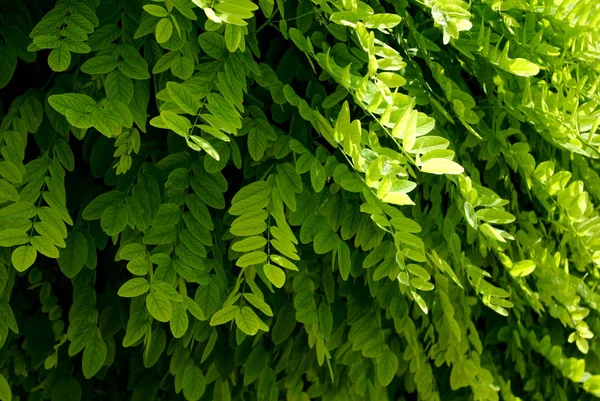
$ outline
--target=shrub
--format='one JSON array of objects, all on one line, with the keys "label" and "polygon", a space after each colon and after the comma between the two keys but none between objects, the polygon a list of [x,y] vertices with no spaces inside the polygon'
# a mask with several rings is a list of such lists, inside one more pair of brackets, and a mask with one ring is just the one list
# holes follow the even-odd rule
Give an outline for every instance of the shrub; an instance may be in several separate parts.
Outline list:
[{"label": "shrub", "polygon": [[600,396],[600,346],[593,334],[599,331],[600,203],[600,4],[595,0],[299,0],[158,0],[142,2],[131,0],[3,1],[0,10],[0,304],[0,400],[291,400],[585,400]]}]

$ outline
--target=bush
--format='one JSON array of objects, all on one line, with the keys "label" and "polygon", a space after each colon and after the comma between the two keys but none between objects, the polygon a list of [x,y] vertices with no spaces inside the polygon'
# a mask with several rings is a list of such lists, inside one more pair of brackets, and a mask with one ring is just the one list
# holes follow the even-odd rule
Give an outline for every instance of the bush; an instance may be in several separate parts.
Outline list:
[{"label": "bush", "polygon": [[2,2],[0,12],[0,289],[0,400],[57,401],[101,400],[424,400],[586,400],[600,397],[600,345],[593,334],[599,332],[600,203],[600,4],[595,0],[369,0],[212,0],[63,0]]}]

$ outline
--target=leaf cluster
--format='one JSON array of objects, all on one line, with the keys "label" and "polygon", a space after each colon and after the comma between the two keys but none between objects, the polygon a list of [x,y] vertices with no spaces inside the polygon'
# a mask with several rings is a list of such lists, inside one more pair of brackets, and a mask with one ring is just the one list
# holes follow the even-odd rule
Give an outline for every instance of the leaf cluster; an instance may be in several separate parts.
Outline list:
[{"label": "leaf cluster", "polygon": [[600,294],[596,291],[600,268],[600,4],[595,0],[183,0],[28,0],[0,4],[0,401],[160,400],[215,401],[401,400],[446,401],[590,400],[600,396]]}]

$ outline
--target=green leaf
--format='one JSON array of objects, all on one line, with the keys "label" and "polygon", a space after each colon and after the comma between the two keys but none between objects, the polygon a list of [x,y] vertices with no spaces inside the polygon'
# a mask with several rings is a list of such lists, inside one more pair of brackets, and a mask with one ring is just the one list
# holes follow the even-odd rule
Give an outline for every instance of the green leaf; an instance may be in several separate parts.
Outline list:
[{"label": "green leaf", "polygon": [[294,260],[300,260],[299,256],[296,254],[297,250],[294,244],[296,240],[293,236],[288,236],[288,233],[283,232],[280,227],[272,227],[271,231],[275,237],[281,237],[278,239],[271,239],[270,243],[276,250],[280,252],[287,257]]},{"label": "green leaf", "polygon": [[347,244],[343,241],[338,241],[338,253],[337,251],[338,258],[338,263],[341,275],[344,280],[348,279],[351,268],[351,257],[350,250]]},{"label": "green leaf", "polygon": [[158,292],[166,296],[169,300],[177,302],[182,302],[181,295],[175,290],[171,284],[165,282],[158,279],[152,281],[152,290]]},{"label": "green leaf", "polygon": [[162,18],[158,23],[155,30],[156,39],[158,43],[165,43],[170,39],[173,32],[173,25],[170,19],[166,18]]},{"label": "green leaf", "polygon": [[36,222],[34,225],[35,230],[43,237],[50,240],[53,244],[59,247],[63,248],[67,245],[64,240],[64,236],[59,225],[57,225],[55,221],[43,221],[41,222]]},{"label": "green leaf", "polygon": [[30,240],[31,245],[35,248],[35,250],[43,255],[54,259],[58,258],[60,254],[58,249],[53,242],[49,239],[45,237],[41,236],[33,236]]},{"label": "green leaf", "polygon": [[272,331],[272,335],[273,341],[276,345],[283,343],[291,335],[294,330],[296,326],[297,322],[295,318],[294,308],[292,304],[288,303],[282,307],[277,315],[276,321]]},{"label": "green leaf", "polygon": [[401,17],[396,14],[381,13],[370,15],[364,19],[364,23],[367,28],[384,29],[391,29],[398,25],[401,21]]},{"label": "green leaf", "polygon": [[525,77],[534,76],[538,74],[540,70],[538,66],[530,61],[522,58],[517,58],[510,61],[509,68],[510,72],[516,75]]},{"label": "green leaf", "polygon": [[20,199],[19,194],[11,184],[7,181],[3,179],[0,179],[0,202],[11,201],[15,202]]},{"label": "green leaf", "polygon": [[318,311],[319,321],[319,325],[322,333],[325,339],[329,339],[331,335],[333,324],[333,317],[330,305],[326,302],[322,302],[319,306]]},{"label": "green leaf", "polygon": [[[201,200],[199,196],[195,194],[188,194],[185,199],[185,202],[195,220],[207,230],[213,231],[214,227],[212,220],[212,217],[205,203]],[[186,224],[193,233],[193,231],[190,227],[190,219],[186,220]]]},{"label": "green leaf", "polygon": [[189,131],[192,126],[190,122],[187,118],[180,116],[168,110],[163,110],[165,111],[161,111],[161,118],[165,125],[174,132],[181,136],[187,138]]},{"label": "green leaf", "polygon": [[53,35],[40,35],[33,38],[33,43],[41,49],[52,49],[57,48],[61,46],[61,41],[57,36]]},{"label": "green leaf", "polygon": [[12,401],[12,395],[10,387],[4,376],[0,373],[0,401]]},{"label": "green leaf", "polygon": [[326,173],[325,169],[318,161],[314,160],[311,165],[310,172],[311,183],[315,192],[321,192],[325,186],[326,180]]},{"label": "green leaf", "polygon": [[270,257],[271,261],[289,270],[297,271],[298,269],[294,264],[282,256],[276,255],[271,254]]},{"label": "green leaf", "polygon": [[176,204],[170,203],[165,203],[160,205],[160,207],[156,216],[152,223],[153,226],[168,227],[177,225],[181,219],[181,212],[179,208]]},{"label": "green leaf", "polygon": [[153,68],[152,73],[154,74],[158,74],[162,72],[167,71],[172,65],[175,59],[179,57],[177,52],[171,51],[173,52],[168,52],[161,56],[156,63]]},{"label": "green leaf", "polygon": [[450,385],[452,390],[456,390],[460,388],[469,386],[469,375],[466,369],[465,363],[459,362],[452,367],[450,378]]},{"label": "green leaf", "polygon": [[223,324],[233,320],[240,312],[240,308],[237,306],[227,306],[213,314],[210,321],[210,326],[215,326]]},{"label": "green leaf", "polygon": [[248,135],[248,150],[252,159],[256,161],[260,161],[264,154],[267,147],[267,138],[264,131],[254,126],[250,131]]},{"label": "green leaf", "polygon": [[117,191],[110,191],[100,195],[87,205],[82,214],[82,217],[86,220],[95,220],[99,219],[103,216],[104,212],[108,207],[121,200],[124,196],[121,192]]},{"label": "green leaf", "polygon": [[440,175],[444,174],[448,174],[455,175],[463,173],[464,171],[463,167],[456,163],[450,160],[442,158],[432,158],[423,163],[421,167],[421,171],[423,172]]},{"label": "green leaf", "polygon": [[246,300],[253,306],[269,317],[272,317],[273,315],[272,309],[270,307],[264,300],[262,296],[257,295],[253,293],[244,293],[243,295]]},{"label": "green leaf", "polygon": [[290,28],[289,33],[290,38],[298,48],[300,50],[304,52],[310,51],[309,50],[308,45],[306,39],[298,29],[294,28]]},{"label": "green leaf", "polygon": [[23,219],[29,219],[33,217],[37,214],[37,210],[35,205],[29,202],[24,201],[20,201],[9,205],[4,207],[0,211],[0,220]]},{"label": "green leaf", "polygon": [[262,251],[255,251],[245,254],[237,260],[236,265],[242,267],[242,268],[247,267],[251,265],[255,265],[260,264],[265,262],[267,258],[267,254]]},{"label": "green leaf", "polygon": [[97,56],[88,60],[82,64],[80,68],[82,72],[92,75],[97,75],[110,73],[112,71],[117,67],[117,61],[113,57],[109,56]]},{"label": "green leaf", "polygon": [[198,41],[202,50],[211,57],[215,59],[222,59],[226,57],[228,53],[224,37],[223,36],[213,32],[204,32],[198,36]]},{"label": "green leaf", "polygon": [[274,1],[272,0],[259,0],[259,4],[262,11],[266,18],[270,18],[273,12],[274,6]]},{"label": "green leaf", "polygon": [[302,181],[300,176],[296,170],[290,163],[285,163],[277,165],[277,173],[276,180],[277,184],[282,190],[287,191],[291,191],[295,193],[301,193],[303,189]]},{"label": "green leaf", "polygon": [[264,237],[260,236],[254,236],[243,239],[242,241],[236,242],[232,244],[231,249],[238,252],[245,252],[252,251],[257,249],[262,248],[266,245],[267,241]]},{"label": "green leaf", "polygon": [[72,377],[67,377],[65,376],[57,382],[52,391],[52,396],[51,401],[81,401],[82,391],[81,387],[79,383],[76,379]]},{"label": "green leaf", "polygon": [[150,75],[147,70],[147,64],[143,63],[133,64],[127,61],[123,60],[118,62],[118,66],[119,70],[128,77],[137,80],[142,80],[149,79]]},{"label": "green leaf", "polygon": [[592,394],[597,397],[600,395],[600,376],[598,375],[594,375],[584,382],[583,385],[584,389],[588,392]]},{"label": "green leaf", "polygon": [[398,370],[398,360],[395,354],[388,350],[387,352],[383,352],[377,357],[376,362],[377,372],[377,376],[381,385],[385,387],[389,385],[396,374]]},{"label": "green leaf", "polygon": [[322,107],[326,109],[328,109],[334,106],[340,102],[345,99],[348,94],[348,93],[344,87],[340,86],[338,86],[335,92],[329,95],[323,102]]},{"label": "green leaf", "polygon": [[227,50],[232,53],[236,51],[239,47],[242,40],[244,40],[244,34],[240,26],[230,24],[225,25],[225,36],[224,34]]},{"label": "green leaf", "polygon": [[285,283],[286,276],[284,271],[278,267],[270,264],[266,264],[263,266],[263,270],[268,280],[274,285],[278,288],[282,288]]},{"label": "green leaf", "polygon": [[[62,238],[67,238],[67,229],[65,224],[62,218],[61,219],[61,214],[47,206],[39,208],[37,212],[39,220],[41,220],[41,223],[36,223],[35,228],[38,229],[42,224],[48,226],[47,234],[55,236],[51,239],[62,247],[66,246]],[[45,231],[42,228],[41,231]]]},{"label": "green leaf", "polygon": [[17,229],[8,229],[0,231],[0,247],[10,247],[27,243],[29,239],[27,232]]},{"label": "green leaf", "polygon": [[35,262],[37,255],[36,249],[32,246],[20,246],[12,252],[11,260],[13,265],[17,271],[22,272],[26,270]]},{"label": "green leaf", "polygon": [[[204,139],[195,135],[191,135],[189,138],[192,142],[188,141],[188,145],[197,151],[201,149],[210,155],[214,160],[219,161],[220,157],[218,153],[210,143]],[[192,147],[192,143],[193,144],[197,145],[200,149]]]},{"label": "green leaf", "polygon": [[147,309],[151,316],[155,318],[158,322],[167,322],[171,319],[172,315],[172,311],[171,302],[166,296],[161,293],[157,292],[151,292],[146,298],[146,303]]},{"label": "green leaf", "polygon": [[338,238],[336,234],[331,231],[328,230],[324,231],[318,232],[313,241],[314,249],[315,253],[320,254],[324,254],[332,250],[337,247],[338,242]]},{"label": "green leaf", "polygon": [[158,5],[148,4],[143,6],[143,9],[148,13],[156,17],[160,17],[161,18],[169,16],[167,10],[160,6]]},{"label": "green leaf", "polygon": [[410,282],[413,287],[421,291],[430,291],[434,289],[434,285],[429,282],[426,281],[421,278],[417,277],[418,278],[413,278]]},{"label": "green leaf", "polygon": [[123,203],[109,205],[103,213],[101,219],[101,228],[105,231],[107,235],[112,236],[117,235],[123,231],[128,224],[129,216],[129,209],[127,205]]},{"label": "green leaf", "polygon": [[144,234],[143,243],[147,245],[164,245],[171,244],[175,242],[177,238],[177,229],[175,226],[171,226],[163,227],[158,226],[152,227]]},{"label": "green leaf", "polygon": [[10,81],[13,76],[15,70],[17,66],[17,56],[15,52],[8,46],[0,46],[0,89],[4,88]]},{"label": "green leaf", "polygon": [[229,211],[230,214],[237,216],[243,215],[244,213],[265,207],[270,203],[271,187],[268,183],[261,181],[257,181],[246,186],[239,190],[232,199],[232,206]]},{"label": "green leaf", "polygon": [[99,337],[94,337],[85,347],[82,360],[82,368],[84,376],[88,380],[98,373],[104,364],[107,354],[107,347],[104,341]]},{"label": "green leaf", "polygon": [[167,82],[167,89],[170,97],[184,112],[195,116],[200,106],[200,102],[185,85],[179,84],[175,82]]},{"label": "green leaf", "polygon": [[96,103],[92,98],[86,95],[74,93],[67,94],[51,95],[48,99],[49,104],[58,112],[64,115],[68,109],[82,113],[88,113],[94,110]]},{"label": "green leaf", "polygon": [[144,352],[144,357],[143,359],[144,367],[148,369],[155,365],[159,360],[166,347],[167,337],[165,332],[161,327],[156,327],[151,333],[148,337],[150,341],[149,347],[146,348],[146,352]]},{"label": "green leaf", "polygon": [[377,79],[383,83],[390,88],[395,88],[400,87],[406,84],[406,80],[398,74],[390,72],[382,72],[377,75]]},{"label": "green leaf", "polygon": [[69,225],[73,225],[73,222],[69,214],[64,197],[60,195],[60,192],[56,191],[43,191],[42,194],[43,199],[57,216]]},{"label": "green leaf", "polygon": [[232,225],[230,231],[233,235],[240,236],[254,236],[262,233],[267,229],[267,225],[264,219],[259,218],[247,217],[243,215],[236,219]]},{"label": "green leaf", "polygon": [[523,260],[513,264],[513,266],[510,270],[511,275],[515,277],[524,277],[530,274],[534,271],[536,267],[536,263],[531,260]]},{"label": "green leaf", "polygon": [[122,297],[131,298],[147,293],[150,289],[150,285],[146,279],[142,278],[135,278],[126,282],[120,287],[118,291],[118,295]]},{"label": "green leaf", "polygon": [[87,242],[83,234],[79,232],[72,231],[68,235],[65,241],[66,247],[60,250],[60,254],[58,258],[58,264],[63,274],[69,278],[75,277],[81,270],[84,266],[88,255],[88,249]]},{"label": "green leaf", "polygon": [[68,38],[66,38],[62,43],[62,45],[66,47],[70,52],[78,54],[86,54],[91,52],[91,48],[90,47],[87,43],[78,41]]},{"label": "green leaf", "polygon": [[7,180],[12,183],[22,183],[22,175],[16,165],[9,161],[0,161],[0,175]]},{"label": "green leaf", "polygon": [[190,57],[181,56],[173,59],[173,60],[170,66],[172,74],[176,77],[185,80],[189,79],[193,75],[194,69],[194,62]]},{"label": "green leaf", "polygon": [[475,212],[476,216],[482,220],[486,221],[487,223],[500,224],[507,224],[511,223],[515,221],[515,217],[511,214],[503,210],[484,208],[485,209],[480,209]]},{"label": "green leaf", "polygon": [[260,320],[254,311],[248,306],[243,306],[240,311],[235,317],[235,322],[238,328],[244,333],[251,336],[257,334],[260,327]]},{"label": "green leaf", "polygon": [[133,98],[134,92],[134,87],[131,79],[119,71],[112,71],[107,77],[104,84],[107,98],[125,104],[129,104]]},{"label": "green leaf", "polygon": [[67,142],[63,140],[57,140],[55,143],[54,150],[58,159],[64,168],[68,171],[73,171],[75,164],[75,158],[73,153]]},{"label": "green leaf", "polygon": [[196,401],[200,399],[204,393],[206,388],[206,380],[201,370],[192,363],[190,363],[186,368],[183,375],[183,393],[186,400],[192,401]]},{"label": "green leaf", "polygon": [[137,257],[131,260],[127,265],[127,269],[133,274],[142,276],[146,275],[151,267],[151,263],[145,255],[141,257]]},{"label": "green leaf", "polygon": [[188,297],[184,297],[183,302],[184,305],[187,310],[197,319],[202,321],[205,320],[204,312],[202,310],[195,301]]},{"label": "green leaf", "polygon": [[473,206],[470,202],[465,202],[463,207],[468,224],[474,229],[478,229],[478,222],[476,213]]},{"label": "green leaf", "polygon": [[218,337],[217,332],[217,330],[213,330],[205,349],[202,355],[201,362],[202,363],[206,360],[214,348],[214,346]]},{"label": "green leaf", "polygon": [[130,261],[135,259],[139,257],[146,257],[146,248],[144,245],[137,243],[130,243],[121,248],[119,252],[120,257],[125,260]]},{"label": "green leaf", "polygon": [[172,317],[170,321],[170,327],[174,337],[179,338],[183,337],[187,330],[189,326],[189,321],[187,311],[185,306],[181,303],[175,303],[173,307],[173,312]]},{"label": "green leaf", "polygon": [[64,46],[60,46],[60,47],[53,49],[50,53],[48,57],[48,64],[53,71],[60,72],[66,71],[71,63],[71,54],[69,50]]}]

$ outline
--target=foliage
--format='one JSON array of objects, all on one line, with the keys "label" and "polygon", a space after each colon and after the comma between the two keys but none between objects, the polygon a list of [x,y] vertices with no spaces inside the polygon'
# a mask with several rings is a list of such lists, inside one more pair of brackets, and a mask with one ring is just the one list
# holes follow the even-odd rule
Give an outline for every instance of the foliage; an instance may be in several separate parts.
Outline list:
[{"label": "foliage", "polygon": [[176,0],[26,0],[1,3],[0,9],[0,400],[289,400],[586,400],[600,397],[600,299],[596,287],[600,274],[600,35],[600,4],[595,0]]}]

